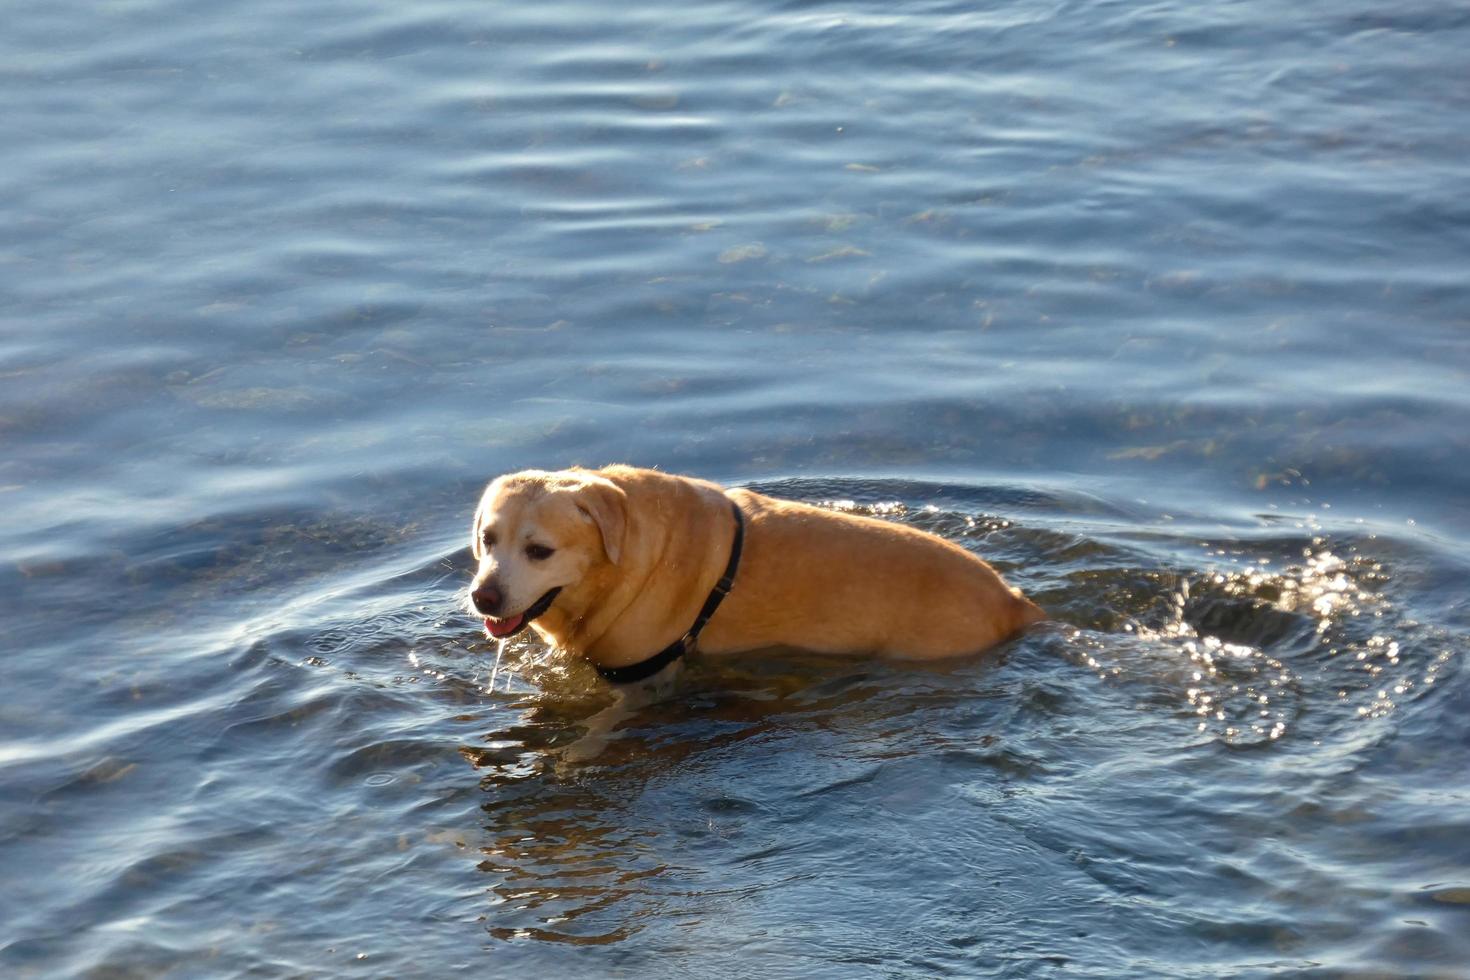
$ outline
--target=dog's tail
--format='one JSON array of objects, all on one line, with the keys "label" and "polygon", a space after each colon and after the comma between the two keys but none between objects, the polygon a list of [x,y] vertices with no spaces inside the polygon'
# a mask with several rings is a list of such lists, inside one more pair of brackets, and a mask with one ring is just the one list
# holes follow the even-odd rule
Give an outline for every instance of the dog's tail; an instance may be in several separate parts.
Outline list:
[{"label": "dog's tail", "polygon": [[1018,588],[1010,587],[1010,591],[1017,601],[1014,607],[1016,620],[1015,632],[1019,632],[1036,623],[1044,621],[1049,618],[1044,610],[1033,601],[1025,596]]}]

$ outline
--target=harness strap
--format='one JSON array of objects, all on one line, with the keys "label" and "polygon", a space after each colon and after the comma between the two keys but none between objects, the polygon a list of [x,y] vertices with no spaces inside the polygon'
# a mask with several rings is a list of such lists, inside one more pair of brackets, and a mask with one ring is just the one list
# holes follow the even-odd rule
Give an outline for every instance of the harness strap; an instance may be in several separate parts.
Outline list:
[{"label": "harness strap", "polygon": [[729,503],[736,523],[729,559],[722,576],[712,589],[693,624],[681,637],[648,659],[623,667],[608,667],[593,665],[603,678],[614,684],[631,684],[650,678],[693,649],[700,633],[733,587],[743,547],[745,524],[744,516],[738,505],[732,499]]}]

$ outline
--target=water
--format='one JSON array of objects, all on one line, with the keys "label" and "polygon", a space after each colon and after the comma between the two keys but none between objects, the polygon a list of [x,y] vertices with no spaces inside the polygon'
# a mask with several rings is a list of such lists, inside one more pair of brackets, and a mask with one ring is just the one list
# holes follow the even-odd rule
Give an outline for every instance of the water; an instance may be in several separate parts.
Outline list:
[{"label": "water", "polygon": [[[0,726],[0,971],[9,976],[1067,976],[1465,976],[1470,959],[1470,611],[1464,596],[1470,476],[1469,12],[1460,4],[780,3],[186,3],[17,1],[0,36],[0,604],[5,640]],[[470,510],[484,480],[508,469],[629,461],[881,513],[974,546],[1056,617],[993,659],[925,668],[773,657],[699,664],[660,700],[620,707],[590,672],[518,637],[499,655],[460,611]]]}]

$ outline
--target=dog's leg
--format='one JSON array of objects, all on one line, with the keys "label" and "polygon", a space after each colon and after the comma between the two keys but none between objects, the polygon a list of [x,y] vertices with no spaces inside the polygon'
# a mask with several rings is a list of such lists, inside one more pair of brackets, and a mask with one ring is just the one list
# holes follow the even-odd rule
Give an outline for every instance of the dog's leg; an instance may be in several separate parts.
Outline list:
[{"label": "dog's leg", "polygon": [[662,675],[645,683],[632,685],[615,690],[615,702],[589,716],[584,723],[587,729],[583,735],[560,749],[558,754],[562,762],[579,763],[593,760],[603,752],[614,737],[613,733],[620,724],[648,706],[668,696],[675,683],[676,668],[664,672],[668,677]]},{"label": "dog's leg", "polygon": [[619,692],[615,701],[586,719],[586,733],[560,749],[559,754],[562,761],[572,763],[581,763],[593,760],[605,750],[615,728],[623,721],[632,716],[638,705],[630,705],[628,697]]}]

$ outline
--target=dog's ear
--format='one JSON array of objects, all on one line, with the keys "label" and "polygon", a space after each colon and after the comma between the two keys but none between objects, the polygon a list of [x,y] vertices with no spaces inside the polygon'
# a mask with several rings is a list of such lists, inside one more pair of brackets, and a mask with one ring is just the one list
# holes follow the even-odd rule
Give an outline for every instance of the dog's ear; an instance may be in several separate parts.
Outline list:
[{"label": "dog's ear", "polygon": [[620,487],[603,477],[587,474],[586,481],[577,491],[575,497],[578,508],[588,515],[599,529],[605,552],[610,562],[617,564],[620,559],[626,528],[626,494]]}]

